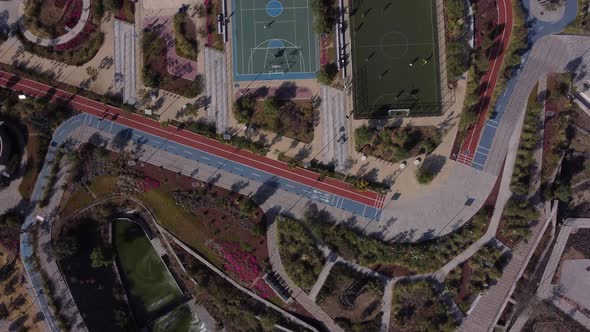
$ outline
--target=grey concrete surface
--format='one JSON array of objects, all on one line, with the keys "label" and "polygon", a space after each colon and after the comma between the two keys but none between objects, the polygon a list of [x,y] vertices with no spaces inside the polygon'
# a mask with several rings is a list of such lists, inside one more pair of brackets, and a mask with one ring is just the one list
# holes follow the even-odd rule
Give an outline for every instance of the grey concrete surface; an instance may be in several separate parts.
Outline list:
[{"label": "grey concrete surface", "polygon": [[[483,205],[494,185],[497,177],[448,159],[445,166],[449,169],[442,171],[440,176],[444,174],[444,178],[437,179],[428,187],[428,191],[423,192],[418,195],[409,195],[402,191],[388,194],[380,221],[369,226],[370,232],[378,232],[383,235],[383,239],[392,239],[410,241],[415,241],[419,239],[426,239],[444,235],[453,231],[469,220]],[[400,195],[396,200],[394,194]],[[379,230],[378,225],[384,228]],[[408,167],[408,171],[414,171]]]},{"label": "grey concrete surface", "polygon": [[590,259],[571,259],[563,262],[562,264],[561,271],[560,284],[563,285],[564,291],[564,296],[580,305],[581,306],[590,310]]},{"label": "grey concrete surface", "polygon": [[349,157],[348,145],[347,141],[351,138],[348,129],[346,117],[348,113],[346,102],[346,97],[343,91],[322,85],[320,89],[320,96],[321,100],[320,111],[320,121],[322,124],[322,132],[323,156],[324,162],[328,164],[333,163],[337,171],[344,171],[346,167],[346,162]]},{"label": "grey concrete surface", "polygon": [[205,65],[206,73],[205,77],[206,95],[210,100],[207,110],[207,114],[208,120],[216,125],[216,129],[218,133],[225,133],[229,125],[228,91],[227,74],[227,70],[225,53],[206,46],[204,53],[205,53]]},{"label": "grey concrete surface", "polygon": [[125,103],[133,104],[137,101],[136,90],[136,77],[135,34],[135,25],[116,19],[114,19],[114,43],[115,87],[114,91],[122,96]]}]

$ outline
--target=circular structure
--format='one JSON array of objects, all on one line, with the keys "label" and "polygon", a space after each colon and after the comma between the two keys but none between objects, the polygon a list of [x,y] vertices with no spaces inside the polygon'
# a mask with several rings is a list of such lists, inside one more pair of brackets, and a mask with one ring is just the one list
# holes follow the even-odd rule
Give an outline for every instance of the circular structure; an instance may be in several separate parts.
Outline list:
[{"label": "circular structure", "polygon": [[380,48],[382,53],[386,56],[393,59],[399,59],[403,57],[407,53],[408,49],[408,39],[404,33],[397,31],[392,31],[383,35],[380,40]]},{"label": "circular structure", "polygon": [[282,14],[283,10],[283,6],[281,2],[277,0],[272,0],[267,3],[266,8],[267,15],[271,17],[276,17]]}]

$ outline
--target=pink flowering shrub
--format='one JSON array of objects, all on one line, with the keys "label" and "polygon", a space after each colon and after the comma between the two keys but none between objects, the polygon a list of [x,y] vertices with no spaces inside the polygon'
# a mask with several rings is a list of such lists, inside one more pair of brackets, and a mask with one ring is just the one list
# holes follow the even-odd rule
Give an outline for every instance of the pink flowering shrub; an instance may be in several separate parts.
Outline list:
[{"label": "pink flowering shrub", "polygon": [[160,182],[157,180],[148,176],[144,176],[144,180],[143,183],[142,188],[144,192],[148,192],[154,189],[156,189],[160,187]]},{"label": "pink flowering shrub", "polygon": [[224,241],[222,242],[214,242],[210,244],[210,247],[218,253],[226,261],[223,265],[224,269],[236,276],[238,280],[248,287],[255,281],[258,280],[252,289],[263,298],[268,298],[272,295],[272,291],[261,278],[264,273],[259,265],[255,256],[243,250],[238,242],[232,242]]},{"label": "pink flowering shrub", "polygon": [[71,0],[67,5],[72,7],[69,11],[67,16],[64,19],[64,23],[66,27],[72,28],[77,24],[81,17],[83,6],[82,0]]}]

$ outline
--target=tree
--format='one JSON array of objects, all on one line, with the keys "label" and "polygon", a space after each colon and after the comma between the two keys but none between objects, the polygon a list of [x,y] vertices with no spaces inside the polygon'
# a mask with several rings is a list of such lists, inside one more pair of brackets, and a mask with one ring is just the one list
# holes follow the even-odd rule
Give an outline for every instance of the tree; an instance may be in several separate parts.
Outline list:
[{"label": "tree", "polygon": [[280,101],[276,95],[274,95],[267,98],[263,101],[263,109],[266,113],[271,114],[278,113],[279,110],[281,105],[280,106]]},{"label": "tree", "polygon": [[355,147],[357,151],[359,151],[366,145],[370,143],[374,135],[374,130],[370,128],[365,124],[360,127],[356,129],[355,130]]},{"label": "tree", "polygon": [[112,253],[112,249],[106,245],[102,245],[94,248],[90,255],[91,263],[92,268],[96,268],[107,267],[112,264],[113,260]]},{"label": "tree", "polygon": [[326,85],[331,85],[336,76],[338,72],[338,69],[336,65],[337,64],[331,63],[324,65],[320,70],[316,72],[316,78],[319,83]]},{"label": "tree", "polygon": [[142,69],[142,79],[145,85],[152,88],[157,88],[161,85],[162,79],[161,75],[157,72],[154,70],[148,65]]},{"label": "tree", "polygon": [[431,182],[435,177],[435,174],[428,168],[423,166],[419,167],[416,172],[417,181],[421,184],[427,184]]},{"label": "tree", "polygon": [[57,241],[54,246],[54,252],[57,258],[60,259],[71,256],[78,250],[78,246],[77,242],[75,238],[71,236],[67,236]]},{"label": "tree", "polygon": [[104,0],[104,6],[105,6],[107,10],[114,12],[119,10],[119,9],[122,5],[122,0]]}]

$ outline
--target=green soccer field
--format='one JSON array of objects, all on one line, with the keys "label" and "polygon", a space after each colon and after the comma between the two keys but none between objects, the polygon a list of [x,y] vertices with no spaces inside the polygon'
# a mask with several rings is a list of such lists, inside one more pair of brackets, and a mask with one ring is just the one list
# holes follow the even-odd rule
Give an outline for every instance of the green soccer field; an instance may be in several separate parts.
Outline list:
[{"label": "green soccer field", "polygon": [[355,102],[355,116],[361,118],[385,117],[395,115],[413,115],[433,115],[441,112],[438,39],[434,0],[395,1],[391,0],[353,0],[351,8],[351,27],[353,54],[352,53]]},{"label": "green soccer field", "polygon": [[129,221],[119,220],[113,222],[114,232],[114,241],[120,265],[129,289],[130,298],[137,319],[149,321],[151,315],[182,296],[181,292],[167,268],[161,260],[141,227]]},{"label": "green soccer field", "polygon": [[234,17],[233,22],[233,42],[234,76],[235,80],[241,81],[277,79],[294,79],[315,78],[315,72],[319,69],[319,46],[318,37],[313,28],[314,24],[314,19],[310,9],[308,0],[233,0]]}]

